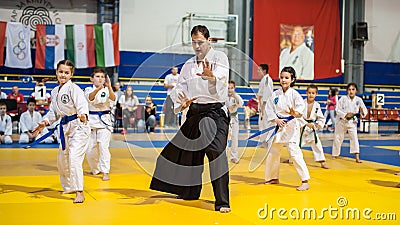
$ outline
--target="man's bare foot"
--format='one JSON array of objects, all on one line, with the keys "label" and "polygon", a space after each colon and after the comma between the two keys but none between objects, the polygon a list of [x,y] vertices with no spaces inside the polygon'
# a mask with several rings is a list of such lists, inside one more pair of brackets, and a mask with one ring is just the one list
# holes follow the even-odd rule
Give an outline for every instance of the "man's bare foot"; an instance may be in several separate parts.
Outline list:
[{"label": "man's bare foot", "polygon": [[326,165],[326,163],[325,162],[321,162],[321,168],[328,169],[330,168]]},{"label": "man's bare foot", "polygon": [[272,179],[270,180],[265,182],[264,184],[279,184],[279,179]]},{"label": "man's bare foot", "polygon": [[76,192],[77,191],[63,191],[62,194],[72,194]]},{"label": "man's bare foot", "polygon": [[356,164],[357,163],[362,163],[362,162],[359,157],[359,153],[355,153]]},{"label": "man's bare foot", "polygon": [[356,159],[356,163],[362,163],[362,161],[360,159]]},{"label": "man's bare foot", "polygon": [[299,191],[304,191],[309,189],[310,187],[311,186],[307,183],[303,183],[298,187],[295,189]]},{"label": "man's bare foot", "polygon": [[334,160],[338,158],[338,156],[332,156],[332,160]]},{"label": "man's bare foot", "polygon": [[107,173],[103,173],[102,181],[103,179],[103,181],[107,181],[110,180],[109,174]]},{"label": "man's bare foot", "polygon": [[222,207],[219,209],[220,213],[227,213],[231,212],[231,209],[228,207]]},{"label": "man's bare foot", "polygon": [[76,196],[73,202],[74,203],[83,203],[85,199],[84,195],[82,191],[77,191],[76,194]]}]

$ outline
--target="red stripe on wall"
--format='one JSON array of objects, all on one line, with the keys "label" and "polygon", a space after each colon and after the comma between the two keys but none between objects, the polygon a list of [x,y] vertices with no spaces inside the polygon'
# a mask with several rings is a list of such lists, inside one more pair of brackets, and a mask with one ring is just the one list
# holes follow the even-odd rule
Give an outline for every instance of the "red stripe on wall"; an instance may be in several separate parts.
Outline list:
[{"label": "red stripe on wall", "polygon": [[86,27],[86,32],[87,52],[88,66],[89,68],[94,67],[96,66],[95,51],[94,31],[94,25],[90,24],[87,24]]},{"label": "red stripe on wall", "polygon": [[[341,57],[340,13],[338,0],[310,0],[306,1],[290,0],[280,1],[282,0],[254,0],[253,52],[253,58],[257,64],[265,63],[270,65],[269,73],[274,80],[278,80],[279,68],[280,42],[280,24],[314,25],[314,57],[315,79],[321,79],[333,77],[341,75],[341,65],[340,61]],[[258,80],[262,78],[256,71],[258,69],[253,67],[252,80]]]},{"label": "red stripe on wall", "polygon": [[44,24],[37,24],[36,27],[36,49],[35,64],[35,68],[40,69],[45,69],[45,49],[46,43],[45,45],[46,39],[46,25]]},{"label": "red stripe on wall", "polygon": [[4,22],[0,21],[0,66],[3,66],[4,64],[4,45],[5,41],[6,31],[7,22]]},{"label": "red stripe on wall", "polygon": [[120,63],[119,43],[119,23],[117,22],[115,23],[113,23],[112,26],[113,43],[114,49],[114,58],[115,66],[118,66]]}]

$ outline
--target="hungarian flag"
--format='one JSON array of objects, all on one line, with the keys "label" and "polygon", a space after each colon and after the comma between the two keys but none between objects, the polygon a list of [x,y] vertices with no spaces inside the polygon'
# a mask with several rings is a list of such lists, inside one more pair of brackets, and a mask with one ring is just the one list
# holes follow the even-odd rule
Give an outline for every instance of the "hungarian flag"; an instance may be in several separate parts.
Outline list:
[{"label": "hungarian flag", "polygon": [[3,66],[4,64],[4,45],[6,33],[6,30],[7,22],[0,21],[0,66]]},{"label": "hungarian flag", "polygon": [[76,68],[88,68],[96,66],[95,51],[94,34],[94,25],[88,25],[80,24],[78,25],[66,25],[66,33],[67,55],[68,59],[74,62]]},{"label": "hungarian flag", "polygon": [[64,59],[64,49],[65,29],[65,25],[54,25],[36,24],[36,55],[35,68],[42,69],[56,69],[57,63]]},{"label": "hungarian flag", "polygon": [[102,67],[110,67],[119,65],[120,61],[119,48],[119,27],[118,23],[111,24],[109,23],[99,24],[95,25],[95,38],[96,54],[97,66]]},{"label": "hungarian flag", "polygon": [[6,55],[5,66],[13,68],[31,68],[32,66],[31,54],[30,37],[30,27],[25,27],[22,23],[12,22],[7,22],[6,34],[7,40]]}]

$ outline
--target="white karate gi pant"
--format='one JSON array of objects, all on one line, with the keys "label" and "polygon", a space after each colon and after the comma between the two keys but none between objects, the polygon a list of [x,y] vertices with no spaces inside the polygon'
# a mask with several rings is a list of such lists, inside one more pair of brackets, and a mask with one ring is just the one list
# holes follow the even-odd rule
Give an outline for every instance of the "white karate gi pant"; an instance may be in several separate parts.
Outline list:
[{"label": "white karate gi pant", "polygon": [[238,145],[239,127],[239,122],[237,117],[231,117],[230,124],[230,129],[231,143],[230,156],[230,160],[234,160],[237,161],[239,157],[238,156]]},{"label": "white karate gi pant", "polygon": [[110,165],[111,155],[109,149],[109,145],[111,137],[111,132],[109,128],[92,128],[91,133],[90,139],[90,143],[86,153],[87,160],[93,174],[97,174],[100,172],[105,173],[109,173],[110,169]]},{"label": "white karate gi pant", "polygon": [[312,136],[310,135],[314,136],[313,132],[309,134],[303,134],[302,142],[301,146],[303,147],[307,145],[309,145],[311,146],[314,157],[314,160],[317,162],[326,161],[321,141],[317,134],[317,143],[315,143],[314,138],[315,137],[310,138],[309,135]]},{"label": "white karate gi pant", "polygon": [[[265,113],[264,114],[263,118],[262,120],[260,115],[259,118],[258,123],[259,125],[259,131],[261,131],[268,128],[268,121],[267,121]],[[268,132],[265,133],[260,135],[260,139],[258,139],[262,142],[264,142],[267,138]]]},{"label": "white karate gi pant", "polygon": [[86,151],[89,145],[90,131],[90,126],[81,122],[80,123],[79,118],[75,120],[70,122],[64,126],[65,140],[66,148],[63,152],[61,144],[60,145],[58,155],[58,169],[60,176],[61,185],[65,191],[83,191],[84,182],[83,175],[83,168],[82,166]]},{"label": "white karate gi pant", "polygon": [[[269,150],[266,160],[265,173],[265,180],[268,181],[272,179],[279,179],[280,157],[280,150],[285,147],[283,143],[273,143]],[[309,180],[310,178],[309,172],[306,165],[305,161],[304,161],[302,152],[297,143],[287,142],[290,158],[298,174],[302,181]]]},{"label": "white karate gi pant", "polygon": [[[21,133],[19,141],[20,144],[26,144],[30,142],[28,134],[25,133]],[[40,143],[44,143],[49,144],[53,143],[54,140],[53,140],[52,136],[50,136],[48,137]],[[41,137],[48,132],[46,128],[46,132],[44,129],[43,134],[43,135],[39,135],[34,139],[36,140],[40,138]]]},{"label": "white karate gi pant", "polygon": [[4,144],[12,144],[13,142],[11,136],[7,135],[5,135],[4,138]]},{"label": "white karate gi pant", "polygon": [[357,124],[356,122],[352,120],[348,121],[343,119],[338,119],[336,120],[334,136],[335,138],[333,143],[332,152],[332,156],[340,156],[341,146],[343,142],[346,131],[348,131],[349,136],[350,140],[350,152],[351,154],[360,153],[359,144],[357,133]]}]

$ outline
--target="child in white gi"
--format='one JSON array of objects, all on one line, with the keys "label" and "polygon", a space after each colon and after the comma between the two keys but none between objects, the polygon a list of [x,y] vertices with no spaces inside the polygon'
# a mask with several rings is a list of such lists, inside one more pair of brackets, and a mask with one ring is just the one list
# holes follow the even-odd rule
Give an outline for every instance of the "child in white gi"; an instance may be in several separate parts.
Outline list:
[{"label": "child in white gi", "polygon": [[312,84],[307,87],[307,97],[304,101],[306,106],[303,112],[303,116],[300,122],[302,126],[301,129],[299,147],[301,147],[307,144],[311,145],[312,150],[314,155],[314,159],[316,162],[320,162],[322,168],[328,169],[328,168],[325,162],[326,160],[324,154],[322,145],[317,133],[317,129],[318,130],[322,129],[325,122],[325,119],[322,113],[321,108],[319,103],[314,100],[318,92],[318,86]]},{"label": "child in white gi", "polygon": [[[259,130],[261,131],[267,128],[267,124],[268,124],[267,120],[265,120],[265,108],[267,100],[271,97],[273,90],[273,82],[271,78],[268,73],[270,67],[266,64],[260,64],[259,68],[258,69],[258,73],[263,76],[259,84],[259,90],[257,94],[257,97],[259,101],[259,106],[260,112],[258,124],[259,124]],[[262,134],[259,139],[262,140],[262,144],[258,147],[266,148],[266,144],[265,142],[266,138],[266,134]]]},{"label": "child in white gi", "polygon": [[12,120],[10,116],[6,114],[7,108],[6,104],[4,102],[0,102],[0,144],[12,144],[12,137],[11,139],[12,131]]},{"label": "child in white gi", "polygon": [[89,112],[88,103],[81,88],[70,80],[73,75],[74,69],[74,64],[69,60],[62,60],[57,65],[56,74],[59,85],[52,90],[51,95],[51,103],[49,111],[44,117],[44,120],[38,124],[38,127],[33,131],[40,132],[46,127],[57,121],[61,118],[59,126],[59,134],[61,142],[58,155],[58,169],[62,186],[64,190],[63,194],[77,193],[73,203],[81,203],[85,200],[83,192],[83,169],[82,164],[89,144],[90,132],[90,128],[87,122]]},{"label": "child in white gi", "polygon": [[358,121],[357,116],[359,112],[363,118],[367,113],[367,108],[360,97],[356,96],[357,90],[357,85],[354,83],[349,83],[347,86],[347,96],[343,96],[340,98],[336,107],[337,119],[335,125],[334,140],[332,150],[332,159],[336,159],[340,154],[340,150],[346,131],[348,132],[350,139],[350,153],[355,154],[355,158],[357,163],[361,163],[359,156],[360,151],[357,133],[357,123]]},{"label": "child in white gi", "polygon": [[[21,133],[19,141],[20,144],[26,144],[31,142],[41,137],[42,135],[35,133],[32,132],[34,129],[42,119],[42,115],[37,111],[35,111],[36,105],[36,100],[33,98],[29,98],[27,102],[28,110],[21,114],[20,121],[20,127]],[[41,142],[49,144],[54,142],[54,139],[51,137],[47,137],[46,139]],[[49,131],[45,128],[44,127],[43,134],[43,135]]]},{"label": "child in white gi", "polygon": [[229,111],[230,115],[230,130],[231,142],[230,161],[236,164],[239,162],[238,151],[238,146],[239,126],[239,122],[237,109],[243,105],[243,100],[235,91],[235,82],[233,81],[229,81],[228,92],[228,98],[226,102],[226,105]]},{"label": "child in white gi", "polygon": [[[303,191],[310,189],[308,182],[310,178],[309,172],[305,163],[301,149],[299,147],[300,125],[297,118],[301,118],[305,107],[304,102],[300,94],[295,89],[291,88],[294,84],[296,79],[296,71],[291,67],[284,67],[279,75],[281,88],[273,92],[272,96],[268,100],[265,111],[269,127],[275,127],[267,136],[267,148],[270,147],[266,160],[265,174],[266,184],[279,184],[279,178],[280,154],[280,149],[283,148],[283,144],[286,142],[291,160],[294,164],[294,166],[302,181],[302,184],[296,190]],[[272,137],[278,127],[277,131],[275,136]],[[272,147],[270,142],[273,142]]]},{"label": "child in white gi", "polygon": [[116,97],[112,88],[110,80],[104,69],[99,68],[95,68],[90,79],[94,86],[85,88],[85,95],[89,103],[89,123],[91,130],[90,144],[86,153],[87,159],[90,167],[93,174],[97,174],[102,173],[102,180],[110,180],[109,176],[111,155],[109,150],[109,146],[112,130],[111,111],[110,105],[115,101]]}]

